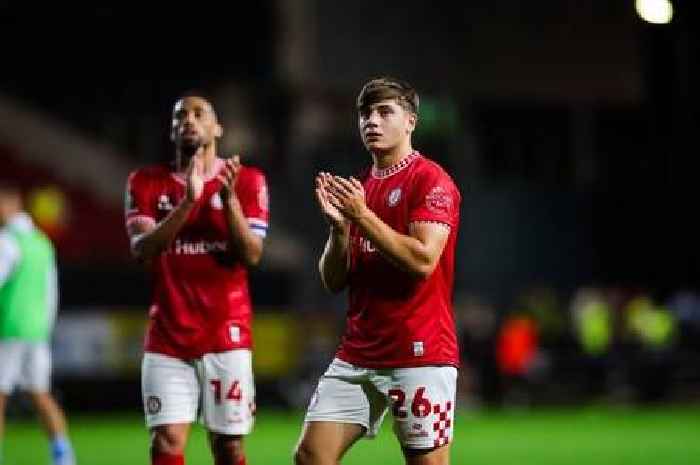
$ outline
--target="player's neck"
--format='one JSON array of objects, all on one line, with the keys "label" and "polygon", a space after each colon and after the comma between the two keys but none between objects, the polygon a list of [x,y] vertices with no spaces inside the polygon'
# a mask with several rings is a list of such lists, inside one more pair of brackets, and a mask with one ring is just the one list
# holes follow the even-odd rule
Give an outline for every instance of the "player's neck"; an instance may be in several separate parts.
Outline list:
[{"label": "player's neck", "polygon": [[176,154],[176,166],[177,172],[185,172],[192,157],[196,157],[203,161],[203,171],[205,175],[209,174],[217,167],[216,146],[213,144],[207,146],[198,148],[196,152],[191,156],[179,149]]},{"label": "player's neck", "polygon": [[385,169],[397,164],[404,158],[412,154],[414,150],[409,142],[385,151],[380,151],[372,152],[373,161],[375,168],[380,170]]}]

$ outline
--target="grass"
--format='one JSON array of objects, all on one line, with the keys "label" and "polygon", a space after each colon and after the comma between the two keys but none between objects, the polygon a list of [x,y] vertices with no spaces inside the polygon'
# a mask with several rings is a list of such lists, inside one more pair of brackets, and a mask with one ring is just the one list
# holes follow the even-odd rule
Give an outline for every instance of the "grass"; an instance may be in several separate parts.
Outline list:
[{"label": "grass", "polygon": [[[650,409],[605,408],[485,412],[458,411],[456,421],[457,429],[452,451],[452,464],[523,465],[653,465],[685,465],[700,462],[700,406],[687,406]],[[138,415],[109,415],[96,416],[74,415],[70,417],[71,433],[80,465],[148,465],[148,436]],[[291,451],[299,434],[302,416],[301,412],[260,411],[254,433],[245,440],[249,465],[291,464]],[[7,424],[4,446],[4,465],[44,465],[49,463],[47,444],[36,422],[11,420]],[[345,457],[343,465],[403,464],[403,459],[389,424],[387,420],[378,439],[360,441]],[[212,464],[203,429],[197,425],[193,432],[186,454],[188,465]]]}]

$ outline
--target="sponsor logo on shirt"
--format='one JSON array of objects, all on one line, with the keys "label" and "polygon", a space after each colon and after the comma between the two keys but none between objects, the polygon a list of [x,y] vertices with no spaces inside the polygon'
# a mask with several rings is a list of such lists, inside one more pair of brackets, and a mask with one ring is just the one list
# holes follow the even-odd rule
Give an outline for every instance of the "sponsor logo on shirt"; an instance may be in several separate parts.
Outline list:
[{"label": "sponsor logo on shirt", "polygon": [[360,249],[363,253],[373,253],[377,251],[377,250],[373,244],[367,239],[363,237],[359,237]]},{"label": "sponsor logo on shirt", "polygon": [[393,207],[398,204],[398,203],[401,198],[402,191],[401,188],[394,188],[390,193],[388,197],[388,201],[387,202],[389,207]]},{"label": "sponsor logo on shirt", "polygon": [[436,186],[425,196],[426,207],[430,210],[436,213],[443,213],[447,214],[450,212],[452,205],[452,196],[441,186]]},{"label": "sponsor logo on shirt", "polygon": [[190,242],[177,239],[172,247],[172,252],[177,255],[198,255],[220,252],[226,252],[228,249],[228,243],[225,241],[198,241]]}]

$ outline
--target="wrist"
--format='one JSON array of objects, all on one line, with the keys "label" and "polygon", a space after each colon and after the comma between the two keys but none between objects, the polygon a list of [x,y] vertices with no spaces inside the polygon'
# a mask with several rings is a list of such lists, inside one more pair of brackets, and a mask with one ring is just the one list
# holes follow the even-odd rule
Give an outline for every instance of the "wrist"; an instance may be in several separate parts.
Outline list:
[{"label": "wrist", "polygon": [[224,203],[229,209],[234,210],[240,208],[240,204],[239,200],[236,195],[234,191],[229,191],[225,198],[224,199]]},{"label": "wrist", "polygon": [[332,224],[330,224],[329,229],[331,235],[341,238],[346,236],[348,235],[348,231],[349,229],[347,225],[341,225],[343,226]]},{"label": "wrist", "polygon": [[362,222],[362,221],[367,219],[372,213],[370,209],[365,205],[363,204],[362,206],[357,213],[353,218],[353,222],[358,223]]}]

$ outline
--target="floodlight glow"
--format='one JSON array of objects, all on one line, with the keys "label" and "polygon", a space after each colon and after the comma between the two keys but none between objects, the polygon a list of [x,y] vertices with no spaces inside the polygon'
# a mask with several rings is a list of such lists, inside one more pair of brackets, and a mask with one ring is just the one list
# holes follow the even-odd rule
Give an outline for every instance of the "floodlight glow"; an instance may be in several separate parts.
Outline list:
[{"label": "floodlight glow", "polygon": [[643,20],[653,24],[668,24],[671,20],[673,16],[673,6],[670,0],[635,0],[635,7],[638,14]]}]

